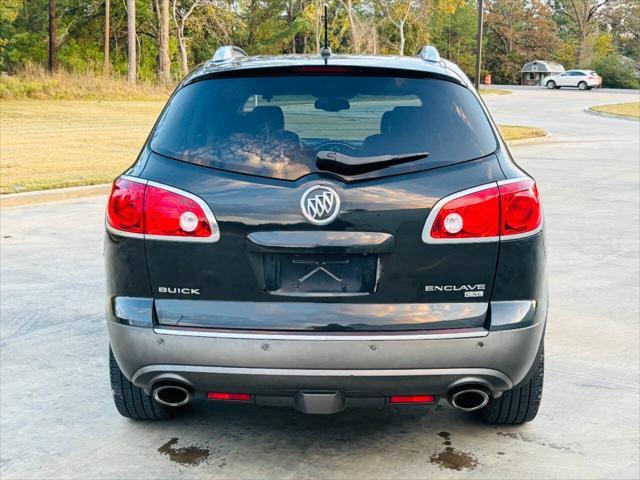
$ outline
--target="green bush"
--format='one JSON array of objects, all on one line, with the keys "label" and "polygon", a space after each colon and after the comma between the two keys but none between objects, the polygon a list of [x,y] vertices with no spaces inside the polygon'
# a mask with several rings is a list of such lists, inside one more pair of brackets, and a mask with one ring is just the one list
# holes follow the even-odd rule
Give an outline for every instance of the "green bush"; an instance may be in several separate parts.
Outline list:
[{"label": "green bush", "polygon": [[599,75],[603,77],[603,86],[611,88],[640,88],[640,81],[635,75],[635,69],[632,62],[620,55],[611,55],[595,59],[591,64],[590,68],[596,71]]}]

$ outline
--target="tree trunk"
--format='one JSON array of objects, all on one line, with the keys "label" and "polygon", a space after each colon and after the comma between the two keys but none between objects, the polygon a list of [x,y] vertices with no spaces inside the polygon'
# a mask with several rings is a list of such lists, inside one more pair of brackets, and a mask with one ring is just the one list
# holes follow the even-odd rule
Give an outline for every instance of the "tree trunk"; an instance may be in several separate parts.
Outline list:
[{"label": "tree trunk", "polygon": [[405,24],[404,20],[399,23],[400,44],[399,45],[399,54],[404,57],[405,39]]},{"label": "tree trunk", "polygon": [[[289,13],[288,17],[290,25],[293,22],[294,18],[294,0],[289,0]],[[294,54],[296,53],[296,34],[294,34],[292,39],[291,46],[291,53]]]},{"label": "tree trunk", "polygon": [[48,68],[50,73],[54,73],[57,69],[57,50],[56,27],[56,0],[49,0],[49,37]]},{"label": "tree trunk", "polygon": [[182,73],[186,76],[188,73],[188,54],[185,41],[183,28],[178,28],[178,41],[181,60]]},{"label": "tree trunk", "polygon": [[347,11],[347,15],[349,20],[352,45],[353,53],[359,53],[359,47],[358,43],[359,43],[357,32],[357,28],[355,24],[355,14],[353,10],[353,4],[352,0],[349,0],[345,3],[344,1],[342,2],[345,7]]},{"label": "tree trunk", "polygon": [[127,0],[127,31],[128,53],[128,80],[130,84],[135,84],[137,80],[137,74],[136,45],[137,41],[136,34],[136,13],[135,0]]},{"label": "tree trunk", "polygon": [[170,74],[169,42],[169,0],[161,0],[160,11],[159,9],[160,53],[160,72],[160,79],[164,86],[169,85],[171,79]]},{"label": "tree trunk", "polygon": [[105,78],[109,78],[110,74],[110,60],[109,56],[110,52],[110,0],[105,0],[105,15],[104,50],[104,62],[103,73]]}]

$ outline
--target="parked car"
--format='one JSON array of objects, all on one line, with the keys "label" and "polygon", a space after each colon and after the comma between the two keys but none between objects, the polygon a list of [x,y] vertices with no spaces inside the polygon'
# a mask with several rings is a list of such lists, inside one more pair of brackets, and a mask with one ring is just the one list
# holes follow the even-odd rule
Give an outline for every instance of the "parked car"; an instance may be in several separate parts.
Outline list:
[{"label": "parked car", "polygon": [[463,72],[427,46],[418,57],[300,56],[248,57],[237,47],[224,47],[184,79],[167,104],[136,162],[115,180],[107,206],[105,248],[111,386],[116,407],[124,417],[148,420],[167,418],[193,399],[292,407],[310,414],[329,414],[348,408],[431,405],[445,398],[458,410],[478,411],[489,424],[518,424],[535,418],[542,396],[544,363],[543,342],[547,311],[546,257],[541,203],[535,180],[514,163],[479,95]]},{"label": "parked car", "polygon": [[570,70],[559,74],[550,76],[545,79],[545,86],[550,89],[558,89],[562,87],[575,87],[581,90],[589,90],[592,88],[600,88],[602,84],[602,78],[595,72],[591,70]]}]

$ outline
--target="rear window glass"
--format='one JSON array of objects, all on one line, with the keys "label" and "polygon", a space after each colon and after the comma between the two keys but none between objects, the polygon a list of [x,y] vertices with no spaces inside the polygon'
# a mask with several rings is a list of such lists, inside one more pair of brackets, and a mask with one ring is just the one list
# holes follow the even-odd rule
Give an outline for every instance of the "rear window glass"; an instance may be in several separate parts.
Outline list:
[{"label": "rear window glass", "polygon": [[[415,153],[426,154],[401,164],[375,163],[381,168],[368,168],[366,177],[436,167],[486,156],[496,150],[496,142],[487,119],[476,98],[464,87],[444,80],[370,76],[288,76],[214,79],[196,82],[178,91],[165,111],[152,136],[151,147],[155,152],[175,159],[234,172],[280,179],[295,180],[305,175],[331,169],[317,159],[335,151],[352,163],[370,163],[383,158],[407,157]],[[361,172],[353,171],[348,176],[358,176]]]}]

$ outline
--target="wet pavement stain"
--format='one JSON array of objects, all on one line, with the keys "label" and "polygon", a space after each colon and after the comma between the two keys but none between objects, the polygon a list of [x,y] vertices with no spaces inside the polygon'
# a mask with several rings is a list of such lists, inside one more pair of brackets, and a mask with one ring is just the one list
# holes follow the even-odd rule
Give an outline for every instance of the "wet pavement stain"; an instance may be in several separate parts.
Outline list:
[{"label": "wet pavement stain", "polygon": [[581,450],[581,446],[575,443],[567,444],[561,444],[554,442],[549,442],[537,436],[529,434],[523,433],[501,432],[497,432],[497,435],[541,446],[573,454],[584,455],[584,454]]},{"label": "wet pavement stain", "polygon": [[174,437],[159,448],[157,451],[166,456],[173,462],[185,466],[196,466],[201,463],[209,457],[210,451],[207,449],[192,446],[176,448],[176,445],[179,439]]},{"label": "wet pavement stain", "polygon": [[478,462],[473,455],[457,450],[452,447],[446,447],[445,450],[431,456],[429,461],[433,464],[438,464],[441,468],[455,470],[459,471],[465,469],[473,470],[478,466]]},{"label": "wet pavement stain", "polygon": [[445,440],[442,445],[449,446],[452,444],[450,440],[451,433],[444,431],[441,432],[439,432],[438,435],[439,436]]}]

